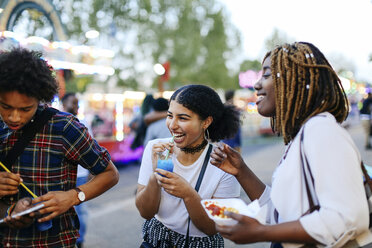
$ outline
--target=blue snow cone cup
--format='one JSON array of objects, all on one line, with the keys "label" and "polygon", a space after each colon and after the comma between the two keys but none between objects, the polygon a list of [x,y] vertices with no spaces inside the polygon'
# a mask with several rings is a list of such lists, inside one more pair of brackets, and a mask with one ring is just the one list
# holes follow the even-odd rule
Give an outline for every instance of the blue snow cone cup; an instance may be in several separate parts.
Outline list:
[{"label": "blue snow cone cup", "polygon": [[159,159],[158,158],[157,167],[157,168],[165,170],[171,172],[173,172],[173,165],[172,158],[164,159],[165,160]]},{"label": "blue snow cone cup", "polygon": [[[52,220],[48,220],[50,221],[38,222],[36,224],[39,231],[45,231],[51,228],[52,226]],[[43,215],[42,217],[46,216],[47,215]]]},{"label": "blue snow cone cup", "polygon": [[39,231],[45,231],[51,228],[52,226],[52,220],[48,220],[50,221],[41,222],[37,222],[37,227]]},{"label": "blue snow cone cup", "polygon": [[[158,153],[158,155],[157,168],[165,170],[171,172],[173,172],[173,167],[172,154],[170,150],[165,150],[165,151]],[[171,140],[172,144],[174,140],[174,135]],[[159,175],[163,176],[162,174],[158,173]]]}]

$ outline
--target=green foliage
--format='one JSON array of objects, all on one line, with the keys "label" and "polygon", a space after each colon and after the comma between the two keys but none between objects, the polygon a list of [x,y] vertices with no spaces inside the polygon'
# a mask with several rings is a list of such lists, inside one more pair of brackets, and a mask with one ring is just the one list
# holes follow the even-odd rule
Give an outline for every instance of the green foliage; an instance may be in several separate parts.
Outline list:
[{"label": "green foliage", "polygon": [[117,85],[136,88],[144,89],[143,79],[150,77],[154,78],[154,87],[157,83],[157,79],[152,69],[152,65],[167,61],[171,62],[170,80],[164,84],[164,89],[173,89],[182,85],[192,83],[207,84],[216,88],[232,88],[237,85],[236,72],[230,72],[226,65],[229,60],[234,59],[234,54],[241,53],[240,35],[228,20],[221,4],[215,0],[63,0],[52,0],[60,14],[65,25],[70,38],[80,44],[87,44],[92,45],[92,41],[87,40],[83,35],[86,31],[94,29],[100,32],[100,38],[95,44],[105,48],[112,48],[116,54],[113,64],[117,72],[113,77],[117,78]]},{"label": "green foliage", "polygon": [[[229,88],[233,84],[233,80],[226,66],[227,59],[227,55],[236,48],[240,49],[240,42],[234,47],[228,45],[226,31],[227,22],[224,13],[221,8],[216,8],[215,1],[176,1],[158,0],[159,6],[153,4],[149,16],[148,21],[143,23],[141,32],[138,38],[140,43],[148,45],[154,60],[162,63],[169,60],[171,64],[171,77],[164,87],[169,89],[173,89],[181,85],[193,83],[200,83],[209,85],[216,88]],[[148,1],[140,1],[144,7]],[[234,39],[240,41],[238,36]],[[156,78],[153,85],[157,84]],[[167,20],[171,17],[171,21]],[[235,36],[239,35],[235,32]]]},{"label": "green foliage", "polygon": [[66,92],[84,92],[86,89],[87,85],[94,81],[93,76],[91,75],[82,75],[80,76],[75,76],[73,77],[69,80],[65,82],[65,86]]},{"label": "green foliage", "polygon": [[277,46],[281,45],[285,43],[290,43],[294,42],[294,39],[288,36],[286,33],[275,28],[272,33],[270,37],[265,40],[265,47],[267,51],[269,51],[273,49]]},{"label": "green foliage", "polygon": [[134,90],[138,90],[138,83],[136,79],[132,77],[125,80],[123,80],[120,78],[118,79],[117,86],[125,88],[129,88]]},{"label": "green foliage", "polygon": [[251,70],[257,71],[261,70],[261,68],[262,66],[260,61],[256,60],[246,60],[241,64],[240,69],[240,71],[244,71]]}]

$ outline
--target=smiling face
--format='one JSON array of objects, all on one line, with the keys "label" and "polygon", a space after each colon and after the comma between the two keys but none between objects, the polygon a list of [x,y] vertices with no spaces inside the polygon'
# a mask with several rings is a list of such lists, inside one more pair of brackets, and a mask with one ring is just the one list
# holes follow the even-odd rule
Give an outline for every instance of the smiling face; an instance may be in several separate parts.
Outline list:
[{"label": "smiling face", "polygon": [[190,147],[194,147],[202,143],[204,139],[204,130],[209,126],[210,122],[210,118],[208,118],[204,121],[200,119],[199,115],[190,110],[186,108],[182,105],[173,100],[169,104],[168,115],[166,121],[167,126],[171,133],[175,136],[174,141],[177,147],[181,148]]},{"label": "smiling face", "polygon": [[271,67],[270,69],[271,63],[271,58],[269,55],[264,61],[262,66],[263,71],[261,79],[254,85],[254,87],[257,92],[257,102],[256,100],[257,108],[258,112],[263,116],[267,117],[271,117],[275,115],[275,98],[274,83],[272,78]]},{"label": "smiling face", "polygon": [[27,124],[31,119],[34,115],[40,102],[36,98],[28,96],[24,94],[21,94],[17,91],[8,92],[0,93],[0,114],[3,120],[8,126],[11,130],[17,130],[21,128]]}]

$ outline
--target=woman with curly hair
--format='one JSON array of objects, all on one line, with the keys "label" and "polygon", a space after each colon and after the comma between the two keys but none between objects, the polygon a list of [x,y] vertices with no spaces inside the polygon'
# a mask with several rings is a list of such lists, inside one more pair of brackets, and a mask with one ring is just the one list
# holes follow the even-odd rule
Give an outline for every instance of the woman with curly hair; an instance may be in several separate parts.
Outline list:
[{"label": "woman with curly hair", "polygon": [[[46,105],[57,95],[58,87],[52,67],[42,58],[40,53],[17,48],[10,51],[0,52],[0,148],[1,160],[11,172],[0,172],[0,216],[7,216],[1,230],[3,247],[75,247],[76,240],[79,236],[79,221],[74,209],[74,206],[98,196],[108,190],[118,182],[118,173],[106,149],[102,148],[89,134],[87,128],[78,121],[72,114],[61,112]],[[76,188],[76,176],[78,163],[96,176],[90,181]],[[10,217],[41,202],[45,205],[36,216],[34,213],[15,218]],[[12,147],[18,147],[23,142],[24,147],[20,154],[14,157],[13,162],[8,155],[12,153]],[[30,192],[25,190],[21,186],[25,185],[33,193],[34,199],[29,198]],[[41,123],[35,134],[31,135],[32,131],[40,124]],[[47,116],[45,125],[40,120]],[[28,136],[31,141],[24,143]]]},{"label": "woman with curly hair", "polygon": [[257,109],[262,116],[271,118],[272,127],[274,131],[282,136],[287,148],[273,175],[271,187],[264,185],[247,166],[238,152],[225,145],[217,147],[211,155],[213,165],[235,176],[251,200],[258,199],[261,206],[268,205],[267,225],[263,225],[254,219],[246,216],[230,213],[229,216],[240,221],[236,225],[228,227],[217,226],[217,230],[225,237],[237,243],[250,243],[266,241],[273,242],[272,247],[365,247],[372,240],[368,229],[369,219],[368,206],[364,189],[360,154],[348,132],[340,124],[346,119],[348,112],[348,101],[339,78],[323,54],[312,43],[298,42],[291,44],[284,44],[267,53],[263,61],[263,77],[254,85],[257,92]]},{"label": "woman with curly hair", "polygon": [[[149,142],[145,149],[140,170],[136,198],[136,205],[142,217],[146,219],[143,228],[144,243],[151,247],[224,247],[223,239],[217,232],[214,224],[202,207],[201,199],[240,197],[240,186],[234,177],[209,164],[209,155],[213,147],[212,143],[234,135],[239,127],[239,111],[232,105],[224,105],[216,92],[209,87],[202,85],[188,85],[180,88],[171,95],[166,124],[174,139],[156,139]],[[173,172],[168,171],[157,168],[157,154],[170,149],[172,156]],[[195,187],[202,177],[199,192]],[[202,168],[206,168],[204,176],[200,176]],[[202,166],[205,160],[206,167]]]}]

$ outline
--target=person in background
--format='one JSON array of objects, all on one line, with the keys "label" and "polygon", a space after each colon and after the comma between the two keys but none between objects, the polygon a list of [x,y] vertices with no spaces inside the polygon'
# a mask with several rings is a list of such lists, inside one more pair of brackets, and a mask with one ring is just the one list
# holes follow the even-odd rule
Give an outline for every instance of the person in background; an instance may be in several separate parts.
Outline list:
[{"label": "person in background", "polygon": [[372,149],[371,142],[371,119],[372,99],[372,93],[370,92],[369,91],[367,98],[363,100],[362,107],[360,110],[360,117],[361,123],[365,133],[365,149],[370,150],[368,149]]},{"label": "person in background", "polygon": [[[170,247],[206,247],[224,247],[223,238],[217,233],[213,222],[208,216],[201,204],[201,199],[220,198],[232,198],[240,196],[240,189],[238,183],[234,177],[213,166],[209,165],[209,152],[215,142],[234,134],[239,126],[239,112],[233,105],[224,105],[216,92],[212,89],[203,85],[187,85],[176,90],[171,97],[166,122],[167,127],[174,138],[173,143],[171,138],[158,139],[149,141],[144,152],[139,174],[136,198],[136,205],[142,217],[146,219],[143,228],[143,234],[144,242],[153,247],[163,248]],[[171,150],[173,166],[173,172],[157,169],[157,154],[166,150]],[[204,162],[208,165],[198,192],[194,189]],[[187,238],[187,232],[189,226],[189,240]],[[188,226],[188,218],[192,219]],[[188,241],[190,246],[185,246]]]},{"label": "person in background", "polygon": [[[146,135],[144,141],[144,145],[146,146],[149,141],[153,139],[170,137],[171,135],[166,125],[166,115],[165,117],[150,124],[147,128]],[[160,97],[160,98],[155,99],[152,105],[153,112],[158,112],[162,113],[167,111],[168,109],[168,100]]]},{"label": "person in background", "polygon": [[348,116],[348,101],[339,78],[321,51],[311,43],[296,42],[292,44],[284,44],[267,53],[262,62],[263,74],[260,80],[254,86],[257,92],[257,109],[260,115],[271,118],[273,130],[282,136],[287,148],[273,175],[272,186],[267,186],[247,167],[240,154],[226,145],[221,145],[213,151],[211,163],[222,170],[235,176],[251,200],[258,199],[260,206],[267,206],[267,223],[263,224],[250,217],[232,213],[225,213],[230,217],[239,221],[234,226],[216,226],[217,230],[222,236],[240,244],[270,241],[273,247],[366,247],[372,239],[368,229],[369,221],[368,205],[364,188],[360,154],[348,132],[340,125]]},{"label": "person in background", "polygon": [[139,115],[133,118],[129,125],[132,130],[135,131],[135,136],[133,141],[131,145],[131,149],[135,149],[143,145],[146,134],[147,129],[147,125],[144,121],[144,116],[152,110],[152,106],[154,99],[154,98],[152,94],[147,94],[144,99],[142,103],[141,108]]},{"label": "person in background", "polygon": [[[4,247],[37,247],[60,248],[66,247],[73,248],[79,235],[78,229],[79,221],[73,207],[100,195],[115,185],[119,179],[119,174],[111,160],[109,153],[92,138],[84,125],[80,123],[74,115],[58,111],[49,107],[46,103],[50,103],[58,91],[58,85],[55,79],[53,68],[43,59],[41,53],[21,48],[14,48],[9,51],[1,51],[0,56],[0,152],[2,160],[22,134],[25,128],[37,121],[42,113],[53,111],[55,113],[44,126],[31,140],[18,158],[12,165],[9,172],[0,172],[0,215],[7,216],[1,230],[2,243]],[[76,174],[78,163],[95,175],[93,179],[76,188]],[[37,216],[35,213],[15,218],[10,217],[41,202],[45,205]],[[37,197],[33,199],[27,198],[30,194],[21,187],[20,183],[26,185]],[[40,223],[51,221],[52,225],[45,229],[40,229]]]},{"label": "person in background", "polygon": [[[79,218],[80,224],[79,232],[80,236],[77,240],[76,245],[79,248],[83,247],[85,232],[86,234],[86,229],[87,211],[84,204],[80,204],[74,207],[77,213]],[[75,116],[77,116],[79,108],[79,101],[75,93],[67,92],[61,99],[63,107],[63,111],[73,114]],[[89,174],[89,170],[86,169],[80,165],[78,165],[77,174],[77,178],[76,185],[77,187],[84,184],[88,181]],[[79,120],[81,122],[89,129],[87,124]]]},{"label": "person in background", "polygon": [[[232,137],[225,139],[221,140],[225,143],[231,147],[239,152],[241,152],[241,126],[239,126],[238,132]],[[225,93],[225,99],[227,104],[235,105],[234,104],[234,99],[235,91],[233,90],[227,90]]]},{"label": "person in background", "polygon": [[143,119],[144,123],[148,126],[152,123],[165,118],[167,117],[167,112],[166,110],[164,111],[151,111],[144,116]]},{"label": "person in background", "polygon": [[62,98],[61,100],[63,109],[65,112],[73,114],[75,116],[77,116],[79,107],[78,102],[79,104],[79,101],[75,93],[71,92],[67,92]]}]

